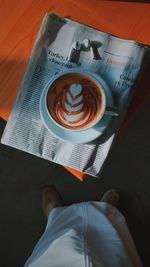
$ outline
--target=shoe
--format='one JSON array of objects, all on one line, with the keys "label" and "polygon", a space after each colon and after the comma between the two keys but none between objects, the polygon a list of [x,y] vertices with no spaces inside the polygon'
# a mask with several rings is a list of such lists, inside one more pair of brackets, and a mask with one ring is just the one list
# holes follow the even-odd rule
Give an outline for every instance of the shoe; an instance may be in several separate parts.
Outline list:
[{"label": "shoe", "polygon": [[54,187],[50,186],[48,187],[47,187],[43,190],[42,195],[42,205],[43,211],[47,219],[48,219],[49,214],[51,211],[53,209],[57,207],[63,206],[62,205],[62,200],[60,195],[56,190]]},{"label": "shoe", "polygon": [[107,191],[106,192],[101,199],[102,202],[105,202],[117,208],[119,208],[120,204],[120,198],[119,194],[116,190],[112,189],[111,189]]}]

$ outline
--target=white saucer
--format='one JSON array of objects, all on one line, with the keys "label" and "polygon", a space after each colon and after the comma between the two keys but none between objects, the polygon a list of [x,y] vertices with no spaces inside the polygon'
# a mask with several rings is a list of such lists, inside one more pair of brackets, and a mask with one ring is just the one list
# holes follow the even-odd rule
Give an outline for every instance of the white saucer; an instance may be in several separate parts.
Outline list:
[{"label": "white saucer", "polygon": [[[46,86],[43,90],[40,100],[40,114],[43,122],[46,127],[51,134],[57,138],[58,138],[63,141],[74,143],[88,143],[96,139],[101,136],[106,129],[110,123],[112,116],[108,115],[104,115],[100,122],[98,123],[93,127],[89,129],[80,131],[74,131],[67,129],[62,128],[57,125],[51,118],[49,115],[48,109],[47,108],[45,98],[46,100],[48,90],[51,84],[54,80],[54,77]],[[114,102],[113,99],[112,94],[109,88],[102,78],[95,74],[91,75],[98,80],[103,86],[104,92],[105,90],[106,100],[107,106],[113,106]],[[55,78],[55,79],[61,76],[62,75],[62,71],[60,75],[59,73]],[[83,69],[82,72],[83,74]]]}]

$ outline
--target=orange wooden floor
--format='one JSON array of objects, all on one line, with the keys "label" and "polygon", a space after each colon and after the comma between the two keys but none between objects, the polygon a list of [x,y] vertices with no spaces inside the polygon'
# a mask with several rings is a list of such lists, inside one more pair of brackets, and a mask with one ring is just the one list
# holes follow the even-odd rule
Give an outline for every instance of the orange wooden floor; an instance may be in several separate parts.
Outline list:
[{"label": "orange wooden floor", "polygon": [[[92,0],[44,0],[30,0],[22,1],[14,0],[4,1],[0,0],[0,116],[7,121],[14,103],[31,51],[42,19],[46,12],[54,12],[61,16],[65,16],[103,31],[105,31],[120,37],[128,39],[132,39],[145,44],[150,45],[150,4],[140,3]],[[150,97],[150,92],[148,83],[146,82],[149,77],[148,73],[146,77],[141,85],[142,89],[137,92],[128,115],[133,114],[136,109],[147,99]],[[66,168],[82,181],[84,174],[72,169]]]}]

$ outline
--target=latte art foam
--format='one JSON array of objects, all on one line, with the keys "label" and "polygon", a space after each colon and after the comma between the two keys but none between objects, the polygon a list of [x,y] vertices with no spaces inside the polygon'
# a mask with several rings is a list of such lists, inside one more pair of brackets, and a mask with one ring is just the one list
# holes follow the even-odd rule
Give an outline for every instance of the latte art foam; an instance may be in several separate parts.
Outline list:
[{"label": "latte art foam", "polygon": [[50,89],[48,94],[47,103],[48,109],[51,115],[56,122],[66,128],[74,130],[81,130],[85,129],[89,127],[96,122],[101,117],[102,103],[102,94],[97,84],[89,78],[84,75],[76,74],[66,74],[55,81],[52,85]]}]

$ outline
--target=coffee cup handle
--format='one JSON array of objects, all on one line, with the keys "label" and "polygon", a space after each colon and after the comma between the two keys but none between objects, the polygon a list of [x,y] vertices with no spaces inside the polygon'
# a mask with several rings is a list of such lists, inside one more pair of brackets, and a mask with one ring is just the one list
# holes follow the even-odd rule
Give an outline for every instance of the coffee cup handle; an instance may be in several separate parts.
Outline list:
[{"label": "coffee cup handle", "polygon": [[106,107],[104,114],[106,115],[115,116],[119,116],[119,109],[116,107]]}]

